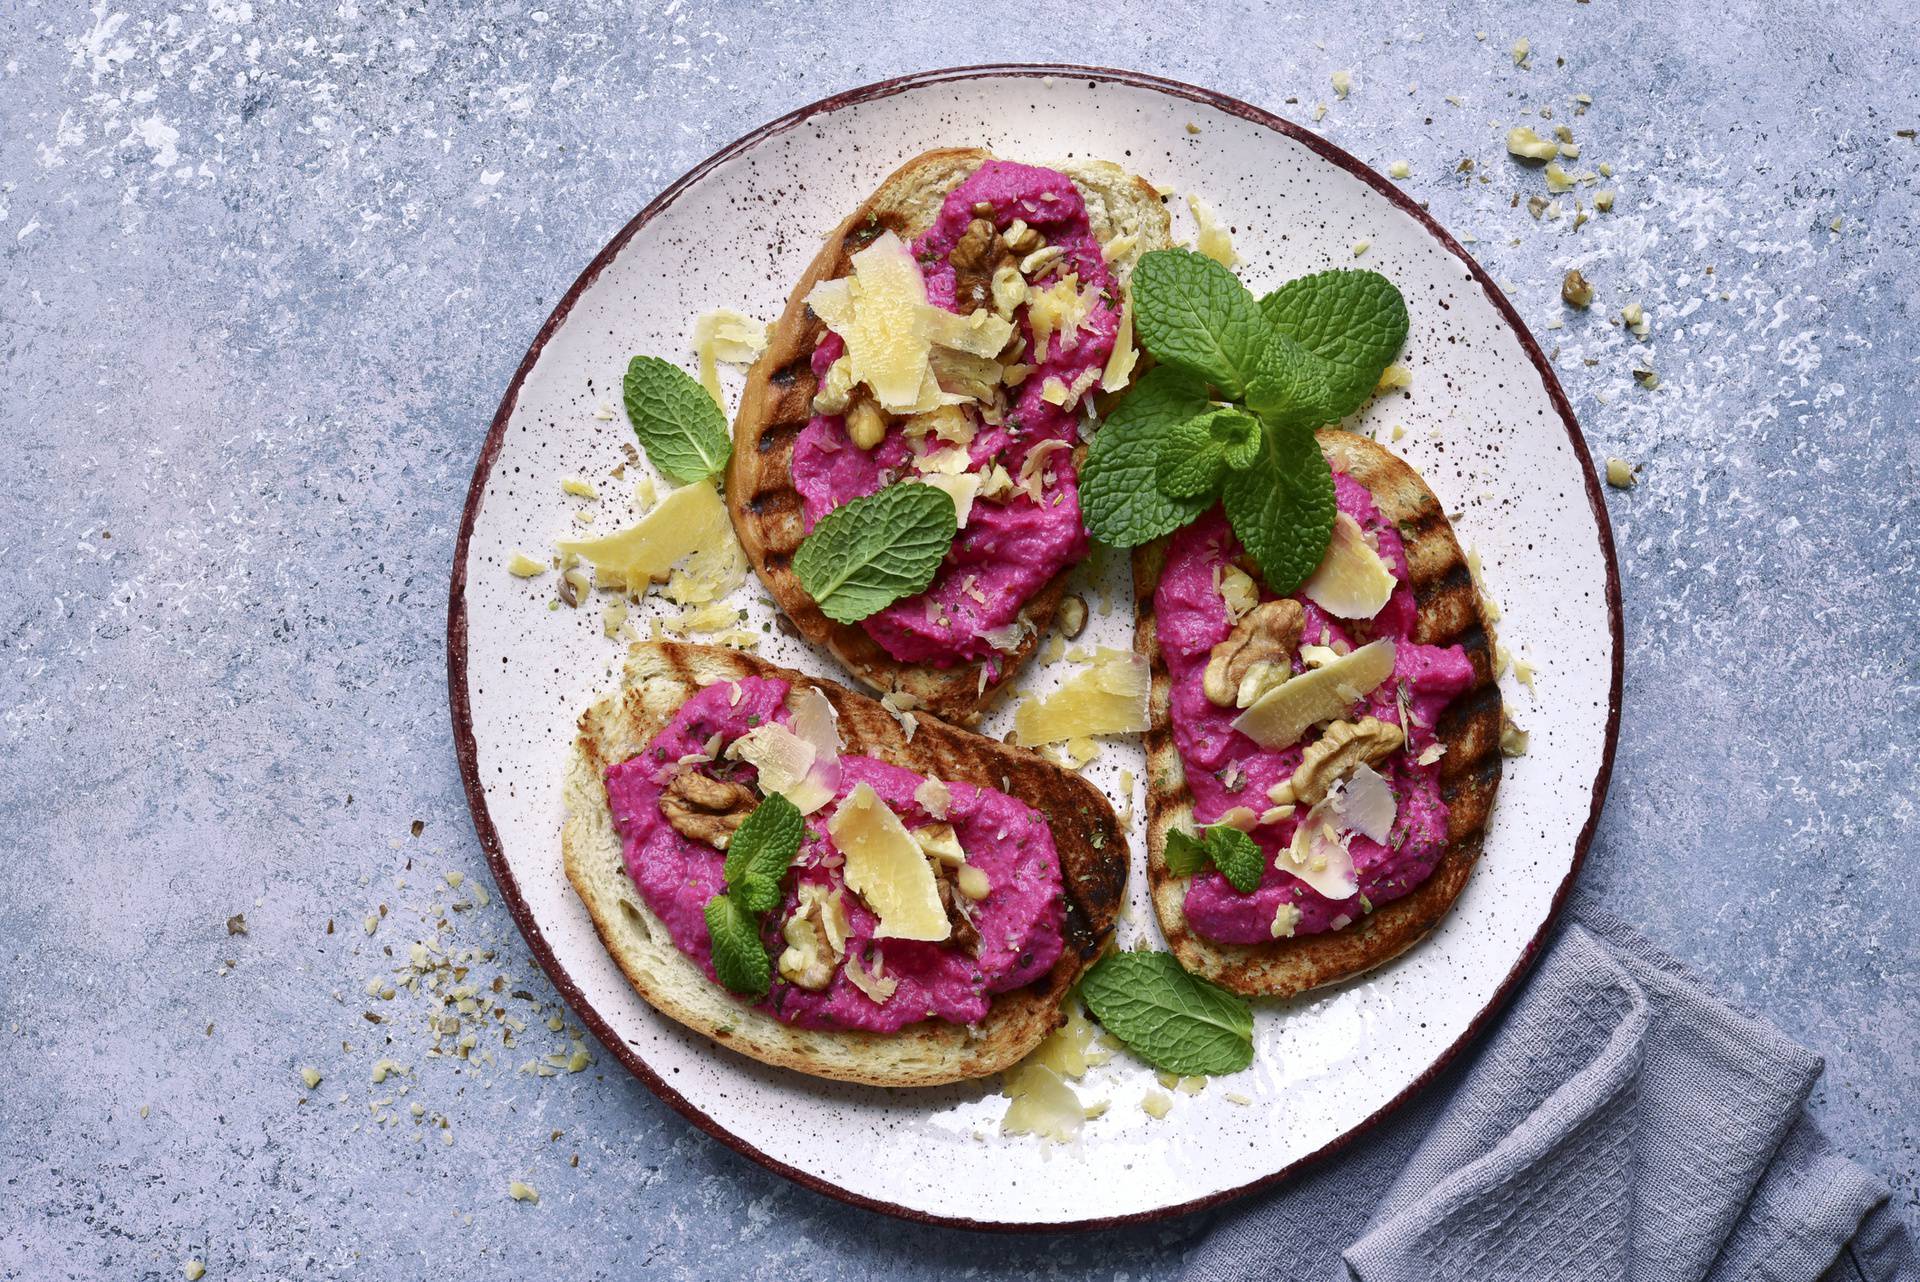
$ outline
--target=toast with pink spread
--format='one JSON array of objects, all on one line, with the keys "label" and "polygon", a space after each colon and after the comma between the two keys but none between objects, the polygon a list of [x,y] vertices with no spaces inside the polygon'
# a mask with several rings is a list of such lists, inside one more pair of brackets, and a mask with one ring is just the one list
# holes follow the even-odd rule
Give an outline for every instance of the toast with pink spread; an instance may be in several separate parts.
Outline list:
[{"label": "toast with pink spread", "polygon": [[[1353,976],[1398,956],[1433,929],[1463,889],[1478,855],[1501,774],[1502,701],[1496,685],[1490,620],[1440,502],[1411,467],[1366,437],[1324,429],[1317,438],[1332,467],[1341,520],[1392,575],[1391,594],[1369,619],[1342,618],[1315,599],[1314,579],[1286,599],[1267,590],[1218,510],[1135,553],[1136,647],[1152,664],[1151,723],[1146,735],[1149,875],[1155,910],[1170,947],[1185,969],[1247,996],[1284,996]],[[1285,747],[1264,746],[1239,729],[1250,710],[1233,688],[1252,663],[1278,664],[1297,678],[1366,649],[1382,666],[1337,685],[1333,703]],[[1245,829],[1262,851],[1260,883],[1243,893],[1214,868],[1179,877],[1168,866],[1169,833],[1220,823]]]},{"label": "toast with pink spread", "polygon": [[[1135,358],[1126,283],[1140,254],[1169,245],[1169,218],[1155,189],[1111,163],[1081,162],[1045,167],[1008,162],[976,148],[927,152],[904,165],[835,230],[800,281],[749,377],[736,421],[726,489],[733,524],[755,570],[802,637],[829,650],[852,674],[900,707],[921,707],[958,725],[973,724],[1046,632],[1064,595],[1064,574],[1090,551],[1080,514],[1077,471],[1097,400],[1125,386]],[[954,495],[957,527],[950,551],[927,587],[851,623],[830,619],[801,583],[793,562],[802,541],[829,511],[903,480],[924,480]],[[827,324],[818,287],[852,281],[854,298],[877,298],[880,270],[911,254],[913,306],[947,312],[912,356],[919,368],[886,368],[906,379],[909,403],[854,375],[854,355],[878,367],[881,358]],[[894,311],[892,333],[928,328],[926,311]]]},{"label": "toast with pink spread", "polygon": [[[665,1015],[751,1058],[823,1077],[886,1086],[933,1085],[995,1073],[1020,1061],[1062,1020],[1062,998],[1109,941],[1127,873],[1127,846],[1111,807],[1096,787],[1032,754],[920,717],[896,716],[871,699],[733,650],[660,642],[634,647],[622,686],[583,714],[565,778],[564,867],[606,946],[637,993]],[[733,992],[711,914],[734,883],[728,854],[748,817],[773,804],[805,830],[750,923],[763,985],[753,993]],[[888,832],[909,845],[891,866],[882,858]]]}]

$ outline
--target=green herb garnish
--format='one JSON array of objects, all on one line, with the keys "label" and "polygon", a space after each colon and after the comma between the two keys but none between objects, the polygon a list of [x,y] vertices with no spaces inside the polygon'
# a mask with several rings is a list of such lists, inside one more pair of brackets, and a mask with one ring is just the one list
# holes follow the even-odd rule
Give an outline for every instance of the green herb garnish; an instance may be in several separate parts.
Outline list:
[{"label": "green herb garnish", "polygon": [[958,528],[953,500],[944,491],[928,485],[903,481],[847,503],[826,514],[797,549],[791,564],[802,585],[827,617],[842,623],[857,623],[897,600],[919,593],[929,585],[952,544]]},{"label": "green herb garnish", "polygon": [[1170,954],[1161,952],[1121,952],[1107,955],[1091,968],[1081,982],[1082,999],[1102,1025],[1148,1063],[1174,1074],[1226,1074],[1246,1068],[1252,1061],[1252,1012],[1247,1000],[1186,972]]},{"label": "green herb garnish", "polygon": [[1136,332],[1159,364],[1140,379],[1095,436],[1081,479],[1084,518],[1092,535],[1114,546],[1135,547],[1190,523],[1220,498],[1230,524],[1275,593],[1291,592],[1325,556],[1335,514],[1332,475],[1312,433],[1362,406],[1408,334],[1407,311],[1397,288],[1375,272],[1336,270],[1301,278],[1258,300],[1224,266],[1189,250],[1159,250],[1143,255],[1132,279]]},{"label": "green herb garnish", "polygon": [[693,377],[671,362],[645,355],[632,357],[623,382],[623,402],[633,428],[653,467],[680,485],[706,479],[726,464],[731,447],[725,416],[710,394]]},{"label": "green herb garnish", "polygon": [[1264,860],[1260,849],[1249,835],[1237,828],[1222,824],[1215,824],[1202,829],[1198,837],[1175,828],[1168,831],[1164,857],[1169,872],[1176,876],[1191,876],[1201,871],[1210,863],[1242,894],[1249,894],[1258,888],[1263,874]]},{"label": "green herb garnish", "polygon": [[774,793],[763,800],[734,833],[728,845],[724,869],[727,892],[708,901],[704,910],[716,975],[727,990],[753,998],[765,997],[771,985],[771,964],[760,934],[761,917],[781,904],[781,882],[799,848],[805,824],[797,808],[785,797]]}]

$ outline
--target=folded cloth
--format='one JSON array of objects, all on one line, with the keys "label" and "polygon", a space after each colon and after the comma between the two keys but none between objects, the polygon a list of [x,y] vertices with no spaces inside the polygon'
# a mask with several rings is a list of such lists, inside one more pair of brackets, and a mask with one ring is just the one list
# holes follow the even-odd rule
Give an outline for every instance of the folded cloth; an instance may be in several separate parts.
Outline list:
[{"label": "folded cloth", "polygon": [[1822,1061],[1758,1017],[1727,1005],[1617,919],[1589,911],[1562,931],[1494,1032],[1373,1133],[1267,1195],[1232,1208],[1188,1256],[1185,1282],[1320,1282],[1324,1279],[1416,1282],[1915,1282],[1920,1270],[1885,1183],[1836,1152],[1803,1110]]}]

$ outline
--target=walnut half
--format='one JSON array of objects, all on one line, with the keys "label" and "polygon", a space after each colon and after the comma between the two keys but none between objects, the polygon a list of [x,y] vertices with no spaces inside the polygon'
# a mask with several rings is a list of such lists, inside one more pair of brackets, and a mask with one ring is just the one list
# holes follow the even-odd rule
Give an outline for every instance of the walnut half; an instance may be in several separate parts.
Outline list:
[{"label": "walnut half", "polygon": [[1292,776],[1269,790],[1269,799],[1278,804],[1316,805],[1324,799],[1335,781],[1344,778],[1362,764],[1374,765],[1402,747],[1404,736],[1399,726],[1368,716],[1356,723],[1342,720],[1332,722],[1319,739],[1307,746]]},{"label": "walnut half", "polygon": [[681,769],[669,782],[661,801],[661,808],[671,826],[684,836],[725,851],[733,834],[757,805],[754,791],[742,784],[714,779],[693,769]]},{"label": "walnut half", "polygon": [[1249,706],[1268,683],[1267,678],[1288,671],[1304,625],[1304,611],[1298,602],[1287,597],[1256,606],[1241,618],[1227,638],[1213,647],[1203,676],[1203,693],[1217,707]]}]

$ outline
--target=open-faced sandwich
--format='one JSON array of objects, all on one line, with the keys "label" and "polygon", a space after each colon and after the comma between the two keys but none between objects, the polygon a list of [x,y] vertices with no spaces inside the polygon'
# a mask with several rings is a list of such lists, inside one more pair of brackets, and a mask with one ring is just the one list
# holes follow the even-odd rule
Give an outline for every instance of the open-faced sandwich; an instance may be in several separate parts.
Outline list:
[{"label": "open-faced sandwich", "polygon": [[897,718],[873,700],[734,651],[662,642],[634,647],[622,687],[584,713],[565,781],[564,866],[606,945],[640,995],[664,1014],[758,1060],[822,1076],[880,1085],[930,1085],[994,1073],[1020,1060],[1062,1020],[1061,999],[1109,940],[1127,871],[1127,845],[1108,802],[1094,786],[1034,755],[925,719]]},{"label": "open-faced sandwich", "polygon": [[[1330,983],[1379,965],[1410,947],[1433,927],[1462,890],[1475,860],[1501,774],[1501,704],[1481,601],[1448,520],[1428,487],[1411,468],[1372,440],[1328,429],[1316,437],[1332,469],[1337,514],[1325,557],[1307,579],[1286,596],[1271,591],[1219,509],[1136,553],[1137,647],[1153,664],[1152,723],[1148,733],[1149,865],[1153,902],[1170,947],[1186,969],[1243,994],[1279,996]],[[1232,847],[1258,856],[1240,864]]]},{"label": "open-faced sandwich", "polygon": [[959,724],[970,724],[1049,627],[1064,593],[1063,574],[1090,551],[1080,511],[1078,468],[1095,397],[1127,387],[1136,359],[1125,284],[1141,254],[1169,244],[1169,218],[1154,188],[1109,162],[1077,162],[1045,168],[998,159],[977,148],[928,152],[904,165],[836,229],[797,286],[748,380],[735,426],[726,497],[740,541],[771,594],[806,640],[825,647],[866,684]]}]

